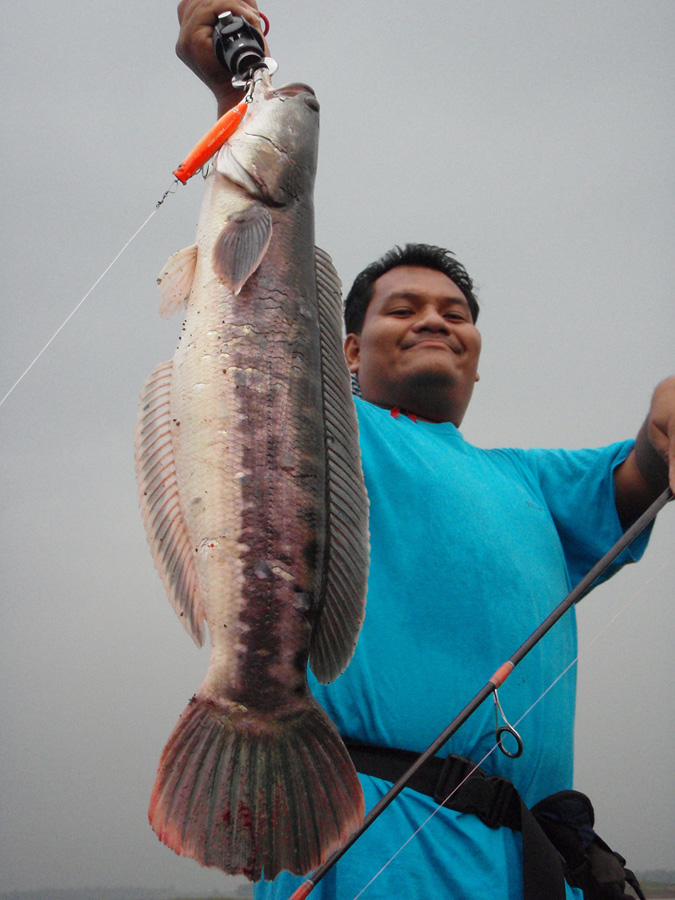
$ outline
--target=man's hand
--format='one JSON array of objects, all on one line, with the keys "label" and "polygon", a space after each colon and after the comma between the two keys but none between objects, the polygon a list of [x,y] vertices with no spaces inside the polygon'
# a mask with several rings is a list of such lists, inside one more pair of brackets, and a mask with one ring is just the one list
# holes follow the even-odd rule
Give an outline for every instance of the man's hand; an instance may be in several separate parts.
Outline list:
[{"label": "man's hand", "polygon": [[[212,41],[213,30],[219,14],[230,10],[234,15],[243,17],[262,34],[263,28],[255,0],[181,0],[178,6],[178,17],[180,25],[180,32],[175,51],[179,57],[213,92],[218,102],[218,116],[222,115],[242,99],[243,91],[233,88],[231,82],[232,76],[217,60],[214,53]],[[265,52],[269,55],[266,43]]]},{"label": "man's hand", "polygon": [[627,527],[661,494],[668,484],[675,494],[675,377],[670,377],[658,384],[654,392],[649,413],[637,436],[634,449],[629,456],[615,471],[616,505],[623,526]]},{"label": "man's hand", "polygon": [[[646,436],[650,445],[661,457],[668,466],[670,488],[675,494],[675,377],[671,377],[660,383],[654,391],[650,411],[645,424]],[[642,468],[638,458],[638,467]]]}]

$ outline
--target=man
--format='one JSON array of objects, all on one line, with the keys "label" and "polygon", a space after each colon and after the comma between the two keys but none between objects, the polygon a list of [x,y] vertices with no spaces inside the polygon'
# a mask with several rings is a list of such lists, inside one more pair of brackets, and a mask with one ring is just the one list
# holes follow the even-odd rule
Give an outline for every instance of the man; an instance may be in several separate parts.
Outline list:
[{"label": "man", "polygon": [[[656,387],[649,415],[635,440],[585,451],[481,450],[466,443],[459,431],[478,377],[481,340],[477,327],[478,307],[469,275],[448,252],[419,244],[392,251],[359,275],[346,300],[346,360],[363,396],[357,404],[363,465],[370,502],[371,562],[366,620],[353,661],[337,682],[323,687],[311,679],[312,689],[348,741],[407,751],[422,751],[635,518],[663,491],[669,480],[675,487],[675,377]],[[408,788],[320,884],[313,896],[346,900],[354,898],[423,823],[427,823],[396,860],[367,890],[371,898],[440,896],[475,900],[523,897],[521,835],[505,826],[491,828],[473,814],[442,808],[424,792]],[[571,672],[540,699],[576,653],[574,616],[569,613],[520,665],[499,693],[510,720],[518,720],[525,750],[517,760],[494,751],[494,711],[485,703],[441,751],[469,758],[513,782],[529,806],[555,791],[571,787],[575,682]],[[181,30],[177,52],[216,94],[220,115],[240,99],[212,53],[211,32],[218,13],[228,8],[260,27],[256,6],[237,0],[183,0],[179,7]],[[256,897],[288,898],[300,880],[283,874],[274,883],[256,886]],[[373,774],[361,776],[368,809],[385,793],[391,781]],[[644,535],[614,566],[639,558],[647,541]],[[580,892],[568,888],[566,896],[580,898]]]}]

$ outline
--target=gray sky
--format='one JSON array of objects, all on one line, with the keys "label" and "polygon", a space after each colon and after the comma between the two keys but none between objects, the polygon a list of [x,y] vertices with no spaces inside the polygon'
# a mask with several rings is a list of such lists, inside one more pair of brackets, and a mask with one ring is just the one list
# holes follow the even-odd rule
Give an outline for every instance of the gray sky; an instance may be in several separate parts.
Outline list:
[{"label": "gray sky", "polygon": [[[431,0],[418,10],[399,0],[331,3],[266,0],[272,50],[281,65],[275,83],[302,79],[313,86],[322,105],[322,142],[317,192],[317,242],[331,253],[345,283],[394,242],[427,241],[454,249],[479,284],[484,348],[480,381],[462,431],[480,446],[596,446],[635,434],[647,410],[651,389],[674,369],[673,145],[675,141],[675,5],[669,0],[458,2]],[[130,885],[198,890],[223,886],[223,877],[164,849],[146,823],[147,803],[162,745],[208,666],[171,611],[152,563],[137,507],[132,442],[138,392],[150,370],[172,355],[181,323],[160,320],[154,279],[168,256],[193,240],[202,187],[198,178],[173,194],[0,410],[2,641],[0,648],[2,801],[0,890]],[[34,14],[4,0],[1,73],[6,92],[2,117],[4,287],[0,395],[4,394],[147,215],[172,180],[171,172],[214,119],[213,98],[172,53],[178,26],[171,0],[99,4],[62,0]],[[580,664],[575,785],[593,797],[600,833],[638,868],[675,867],[674,683],[670,668],[675,640],[673,604],[675,508],[663,511],[644,560],[587,599],[580,611]]]}]

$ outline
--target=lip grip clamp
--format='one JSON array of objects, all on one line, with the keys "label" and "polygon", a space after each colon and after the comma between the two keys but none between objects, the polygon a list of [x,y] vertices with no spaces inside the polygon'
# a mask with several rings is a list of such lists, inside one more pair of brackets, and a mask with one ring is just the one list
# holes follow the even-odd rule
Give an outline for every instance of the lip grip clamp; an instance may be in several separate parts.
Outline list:
[{"label": "lip grip clamp", "polygon": [[258,68],[267,67],[263,36],[243,18],[234,15],[229,11],[220,15],[214,28],[213,37],[214,52],[218,60],[233,76],[233,86],[242,86],[251,80],[253,74]]}]

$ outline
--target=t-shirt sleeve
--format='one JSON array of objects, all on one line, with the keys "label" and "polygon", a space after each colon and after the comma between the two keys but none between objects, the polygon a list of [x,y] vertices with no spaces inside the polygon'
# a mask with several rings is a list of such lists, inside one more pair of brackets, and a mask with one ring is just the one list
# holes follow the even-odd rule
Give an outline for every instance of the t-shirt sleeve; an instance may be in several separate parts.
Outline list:
[{"label": "t-shirt sleeve", "polygon": [[[615,504],[614,469],[627,458],[635,442],[630,440],[595,449],[567,450],[536,449],[524,451],[524,456],[535,477],[561,540],[572,585],[578,583],[621,536],[622,530]],[[651,530],[650,525],[619,555],[598,582],[604,581],[624,565],[639,560],[646,548]]]}]

